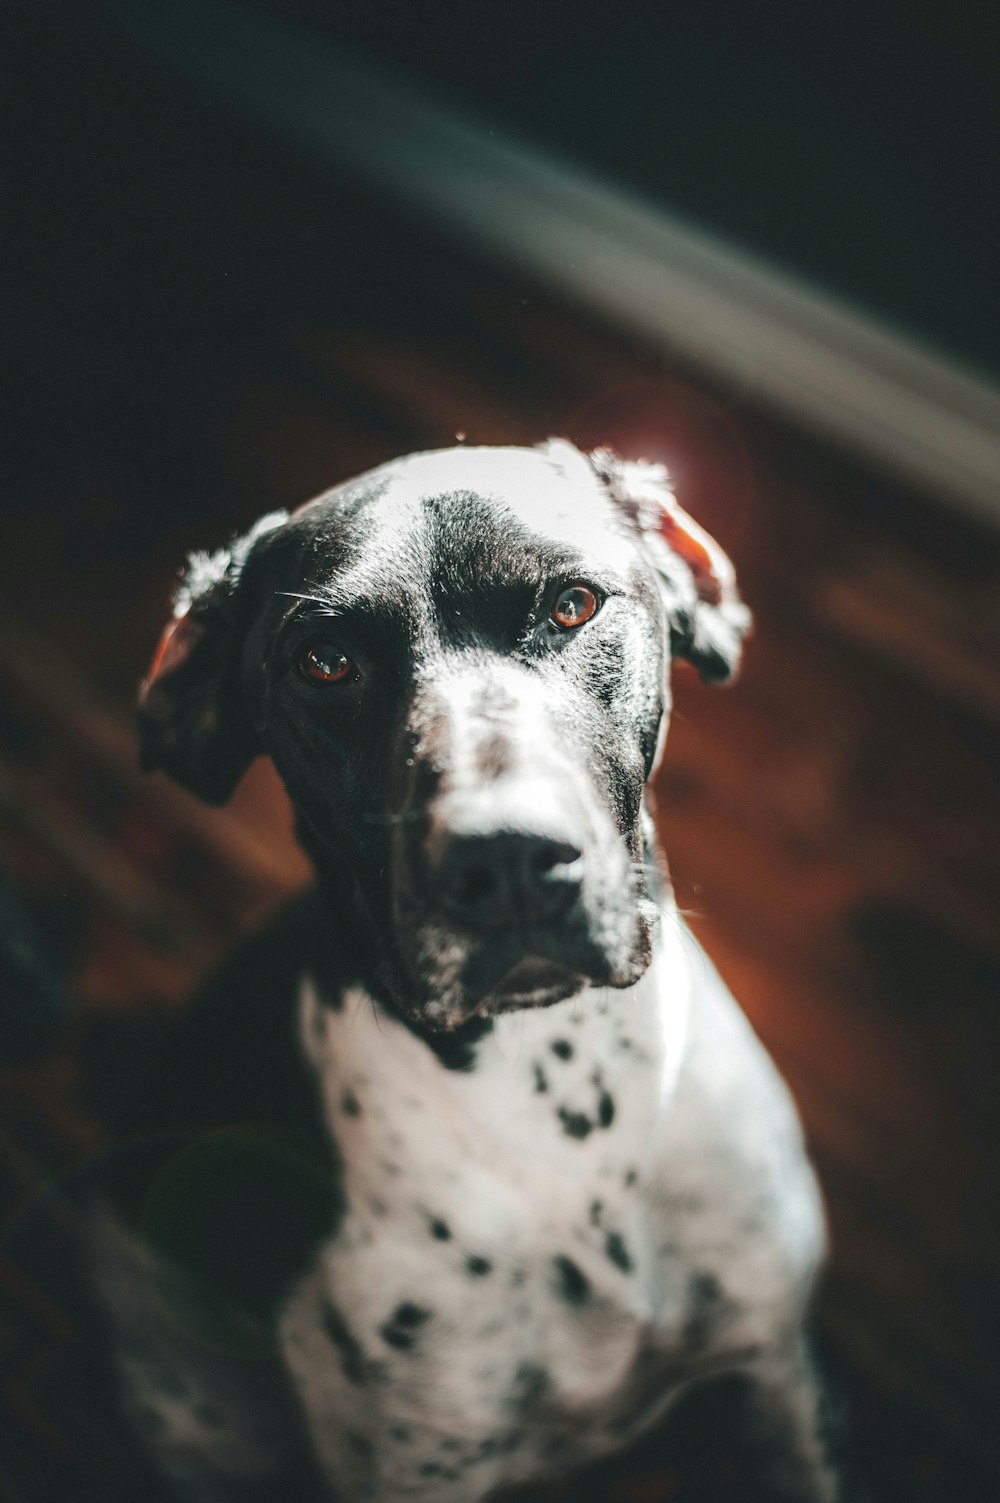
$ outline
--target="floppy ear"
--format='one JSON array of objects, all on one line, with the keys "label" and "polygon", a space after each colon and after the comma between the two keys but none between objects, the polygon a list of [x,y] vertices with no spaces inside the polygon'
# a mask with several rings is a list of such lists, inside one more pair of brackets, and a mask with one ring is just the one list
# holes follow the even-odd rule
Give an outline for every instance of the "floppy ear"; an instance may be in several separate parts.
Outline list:
[{"label": "floppy ear", "polygon": [[643,461],[624,461],[610,449],[598,449],[589,459],[612,499],[639,535],[658,579],[667,606],[673,656],[690,660],[705,680],[721,683],[733,677],[740,666],[743,638],[752,624],[750,612],[739,596],[733,566],[717,542],[677,504],[665,467]]},{"label": "floppy ear", "polygon": [[215,805],[226,801],[260,747],[244,705],[240,675],[240,660],[244,630],[239,594],[241,575],[257,541],[287,520],[285,512],[275,512],[259,520],[249,532],[215,554],[192,554],[175,596],[173,615],[162,633],[138,698],[141,767],[147,771],[161,768],[192,793]]}]

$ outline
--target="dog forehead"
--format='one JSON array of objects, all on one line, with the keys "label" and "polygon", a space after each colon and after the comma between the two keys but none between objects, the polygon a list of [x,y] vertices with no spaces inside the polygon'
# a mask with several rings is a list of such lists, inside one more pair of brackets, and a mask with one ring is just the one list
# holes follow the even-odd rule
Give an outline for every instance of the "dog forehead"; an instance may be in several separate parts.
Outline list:
[{"label": "dog forehead", "polygon": [[365,555],[375,554],[387,567],[397,544],[407,549],[420,542],[432,506],[437,517],[446,511],[459,526],[449,530],[450,539],[460,538],[463,510],[470,514],[469,546],[482,542],[477,528],[491,513],[498,530],[510,529],[523,540],[625,570],[633,550],[627,530],[621,525],[613,505],[585,457],[570,445],[554,442],[540,449],[505,447],[458,448],[415,454],[381,467],[303,507],[298,515],[313,521],[332,516],[342,519]]},{"label": "dog forehead", "polygon": [[465,496],[474,495],[480,504],[495,508],[498,520],[511,520],[526,533],[580,552],[602,554],[618,542],[624,555],[628,544],[623,532],[616,527],[614,510],[585,457],[566,443],[539,449],[504,447],[460,448],[413,456],[402,463],[387,488],[384,503],[418,511],[429,499],[453,500],[458,511]]}]

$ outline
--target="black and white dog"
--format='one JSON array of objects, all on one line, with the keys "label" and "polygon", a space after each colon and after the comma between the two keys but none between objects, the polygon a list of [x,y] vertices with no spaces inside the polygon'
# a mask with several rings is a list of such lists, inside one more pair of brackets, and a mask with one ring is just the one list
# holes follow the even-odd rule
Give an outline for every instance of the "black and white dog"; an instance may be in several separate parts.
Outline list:
[{"label": "black and white dog", "polygon": [[760,1475],[738,1495],[829,1503],[837,1496],[802,1328],[824,1243],[823,1216],[793,1107],[762,1046],[681,921],[658,860],[644,790],[665,741],[671,657],[685,657],[712,681],[733,674],[749,619],[723,552],[677,505],[662,469],[553,441],[538,448],[463,448],[406,457],[340,486],[291,514],[270,514],[224,552],[193,558],[140,700],[143,758],[210,802],[225,800],[255,754],[271,755],[288,789],[319,886],[281,926],[283,948],[258,944],[225,992],[210,991],[158,1059],[186,1138],[145,1193],[143,1254],[104,1256],[102,1281],[120,1330],[123,1383],[136,1421],[187,1498],[284,1497],[304,1454],[331,1498],[465,1503],[612,1452],[654,1424],[696,1384],[741,1373]]}]

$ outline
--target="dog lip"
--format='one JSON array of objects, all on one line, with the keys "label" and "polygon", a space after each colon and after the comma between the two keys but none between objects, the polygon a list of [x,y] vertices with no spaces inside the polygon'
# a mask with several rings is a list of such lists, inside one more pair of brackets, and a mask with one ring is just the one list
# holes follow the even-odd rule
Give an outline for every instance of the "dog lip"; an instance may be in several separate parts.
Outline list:
[{"label": "dog lip", "polygon": [[560,965],[547,957],[527,953],[508,970],[497,985],[492,988],[493,993],[500,998],[549,990],[554,985],[564,984],[566,978],[576,974],[570,967]]},{"label": "dog lip", "polygon": [[476,949],[469,958],[461,976],[461,987],[468,1013],[488,1014],[521,1007],[536,1006],[572,995],[587,985],[594,956],[580,953],[577,946],[556,947],[522,935],[511,934]]},{"label": "dog lip", "polygon": [[542,956],[526,955],[507,970],[499,980],[481,995],[469,1011],[468,1016],[486,1017],[505,1012],[548,1006],[574,995],[588,985],[585,976],[568,966],[561,965]]},{"label": "dog lip", "polygon": [[578,974],[588,969],[588,961],[593,961],[591,936],[581,924],[552,927],[544,926],[518,926],[493,934],[470,947],[462,971],[462,984],[474,994],[482,995],[504,987],[507,976],[522,969],[546,967],[551,971]]}]

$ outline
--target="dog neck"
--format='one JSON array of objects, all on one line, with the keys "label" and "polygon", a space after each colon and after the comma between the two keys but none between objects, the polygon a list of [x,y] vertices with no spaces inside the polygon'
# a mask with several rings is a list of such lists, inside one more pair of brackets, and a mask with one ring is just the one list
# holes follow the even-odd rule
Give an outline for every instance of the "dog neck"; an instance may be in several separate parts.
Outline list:
[{"label": "dog neck", "polygon": [[564,1182],[638,1181],[659,1115],[676,1079],[686,1039],[689,975],[679,918],[671,907],[664,914],[651,965],[637,985],[621,991],[590,989],[546,1009],[525,1010],[492,1020],[476,1039],[467,1039],[460,1069],[360,987],[350,987],[331,1003],[313,982],[306,983],[300,1005],[301,1040],[321,1090],[324,1117],[341,1153],[347,1201],[356,1215],[378,1217],[405,1185],[413,1206],[434,1223],[443,1177],[454,1181],[448,1204],[463,1200],[454,1189],[463,1184],[469,1204],[494,1204],[497,1196],[481,1198],[481,1177],[503,1180],[520,1192],[550,1195]]}]

